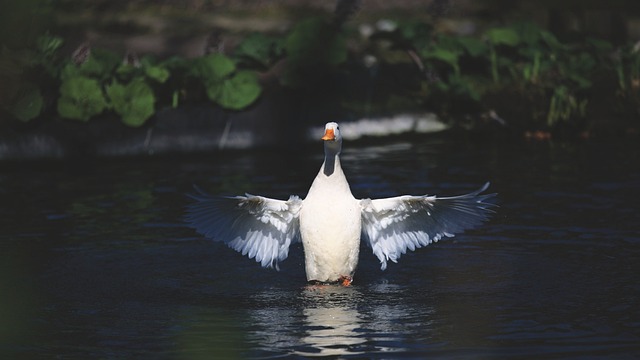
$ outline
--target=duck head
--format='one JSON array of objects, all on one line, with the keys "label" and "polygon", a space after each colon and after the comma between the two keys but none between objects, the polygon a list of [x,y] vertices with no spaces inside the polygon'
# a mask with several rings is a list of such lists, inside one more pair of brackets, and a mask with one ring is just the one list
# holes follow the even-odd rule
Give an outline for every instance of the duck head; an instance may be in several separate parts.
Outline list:
[{"label": "duck head", "polygon": [[338,156],[341,150],[342,142],[342,138],[338,124],[334,122],[330,122],[325,125],[325,132],[323,137],[321,138],[324,142],[325,162],[324,160],[323,171],[326,176],[330,176],[333,174],[338,162]]},{"label": "duck head", "polygon": [[338,124],[334,122],[330,122],[325,125],[325,132],[323,137],[321,138],[324,142],[325,151],[325,155],[336,155],[340,153],[342,142],[342,138]]}]

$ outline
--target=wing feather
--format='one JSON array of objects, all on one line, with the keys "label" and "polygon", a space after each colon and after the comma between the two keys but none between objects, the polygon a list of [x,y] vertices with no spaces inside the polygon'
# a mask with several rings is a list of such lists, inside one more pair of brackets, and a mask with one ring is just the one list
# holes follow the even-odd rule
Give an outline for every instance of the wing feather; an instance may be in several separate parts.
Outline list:
[{"label": "wing feather", "polygon": [[477,226],[489,219],[495,205],[484,201],[497,194],[480,194],[488,188],[489,182],[473,193],[453,197],[417,196],[407,195],[381,199],[361,199],[363,237],[380,261],[382,270],[386,269],[388,260],[397,262],[401,255],[406,253],[407,249],[412,251],[438,241],[444,237],[453,237],[455,233],[459,233]]},{"label": "wing feather", "polygon": [[292,196],[286,201],[251,195],[228,197],[218,197],[209,195],[196,187],[197,194],[187,195],[196,201],[187,206],[186,222],[199,233],[212,240],[225,242],[228,246],[246,256],[253,258],[264,267],[273,267],[278,268],[278,262],[287,258],[290,244],[298,240],[298,214],[302,202],[298,196]]}]

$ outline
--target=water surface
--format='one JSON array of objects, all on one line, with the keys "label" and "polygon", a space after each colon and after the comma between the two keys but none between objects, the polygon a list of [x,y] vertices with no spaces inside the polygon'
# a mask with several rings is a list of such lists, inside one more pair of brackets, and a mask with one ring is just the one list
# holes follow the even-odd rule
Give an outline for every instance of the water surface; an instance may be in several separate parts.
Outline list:
[{"label": "water surface", "polygon": [[301,246],[295,244],[279,272],[260,268],[258,264],[217,243],[209,242],[182,225],[183,210],[193,183],[213,193],[229,195],[247,192],[285,199],[290,193],[304,196],[322,161],[321,144],[299,151],[268,151],[158,158],[101,160],[79,163],[37,162],[0,164],[0,354],[4,358],[165,358],[188,359],[215,358],[289,358],[323,356],[390,358],[634,358],[640,355],[640,241],[639,231],[640,155],[632,140],[613,143],[547,143],[513,144],[473,143],[453,138],[392,139],[377,143],[344,143],[343,165],[356,197],[381,197],[408,194],[454,195],[472,191],[490,180],[500,206],[494,218],[483,227],[408,254],[383,272],[369,248],[364,247],[353,287],[306,287]]}]

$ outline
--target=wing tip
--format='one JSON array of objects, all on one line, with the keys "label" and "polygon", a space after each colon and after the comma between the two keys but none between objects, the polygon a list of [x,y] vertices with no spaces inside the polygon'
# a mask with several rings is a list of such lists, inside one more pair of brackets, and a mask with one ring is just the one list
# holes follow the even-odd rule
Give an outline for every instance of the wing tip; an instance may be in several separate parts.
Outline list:
[{"label": "wing tip", "polygon": [[482,194],[484,192],[488,189],[491,183],[488,180],[484,185],[477,190],[467,194],[461,196],[464,197],[475,198],[475,203],[481,206],[482,209],[492,212],[496,212],[490,208],[494,207],[498,207],[498,205],[492,202],[485,202],[486,200],[497,197],[498,193],[494,193]]}]

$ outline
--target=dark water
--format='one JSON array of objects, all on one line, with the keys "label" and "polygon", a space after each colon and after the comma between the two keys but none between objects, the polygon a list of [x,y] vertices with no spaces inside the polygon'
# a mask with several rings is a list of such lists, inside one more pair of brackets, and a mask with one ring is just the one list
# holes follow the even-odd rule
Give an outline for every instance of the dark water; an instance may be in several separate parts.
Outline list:
[{"label": "dark water", "polygon": [[473,190],[489,179],[501,205],[494,219],[483,227],[406,255],[383,272],[370,250],[364,247],[353,287],[306,288],[301,247],[297,244],[279,271],[266,270],[224,246],[204,240],[180,222],[192,183],[219,194],[253,193],[282,198],[294,193],[304,195],[321,162],[321,144],[302,151],[241,153],[174,158],[102,160],[79,164],[53,163],[0,164],[0,358],[95,359],[147,358],[151,359],[278,358],[331,355],[380,358],[635,358],[640,355],[640,154],[636,141],[502,145],[450,139],[390,140],[377,145],[346,143],[342,161],[356,197],[381,197],[408,193],[453,195]]}]

